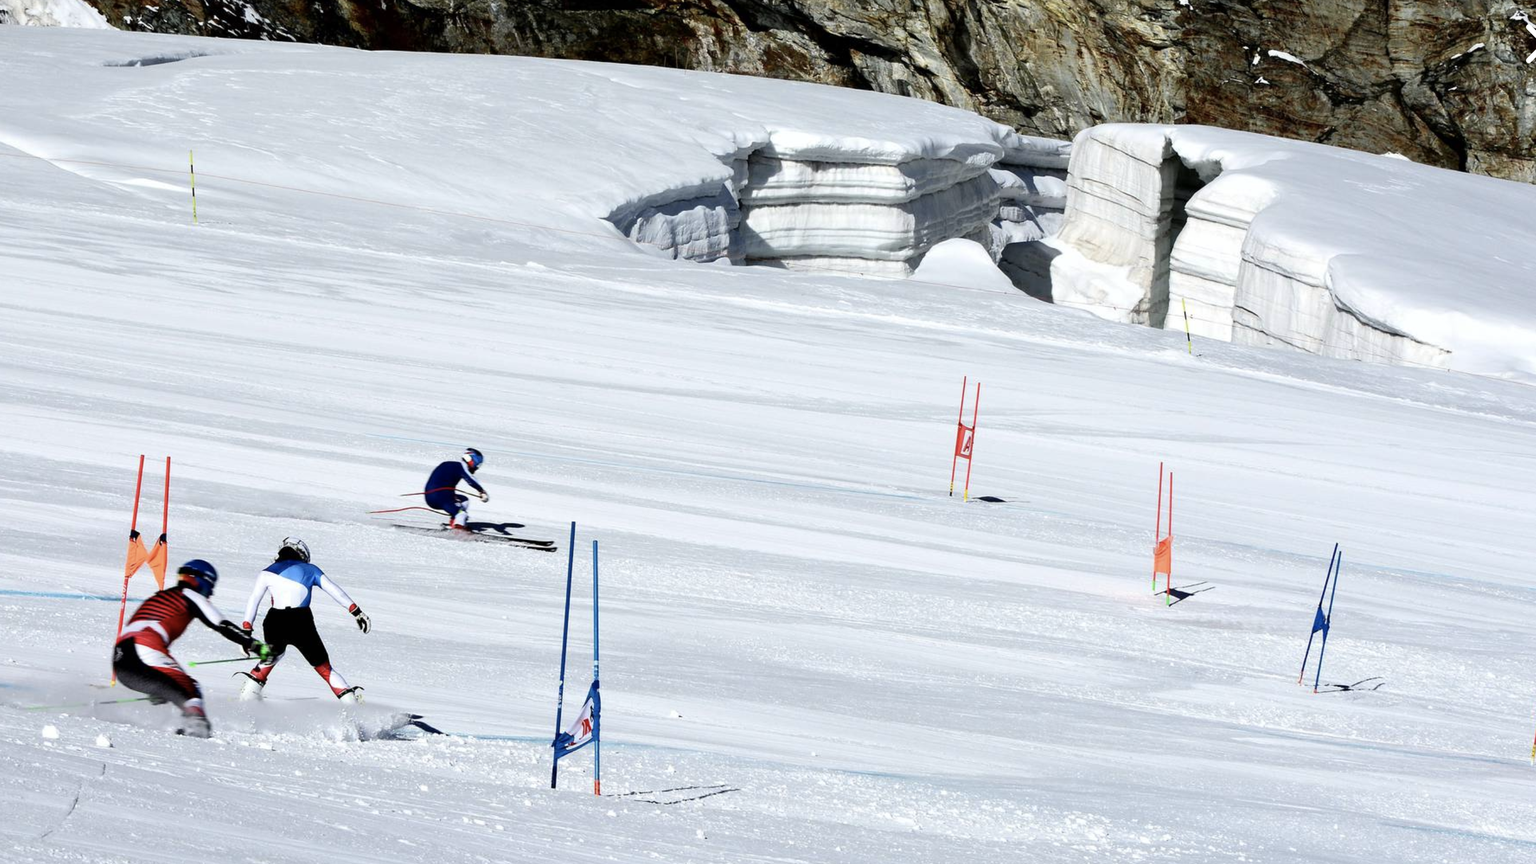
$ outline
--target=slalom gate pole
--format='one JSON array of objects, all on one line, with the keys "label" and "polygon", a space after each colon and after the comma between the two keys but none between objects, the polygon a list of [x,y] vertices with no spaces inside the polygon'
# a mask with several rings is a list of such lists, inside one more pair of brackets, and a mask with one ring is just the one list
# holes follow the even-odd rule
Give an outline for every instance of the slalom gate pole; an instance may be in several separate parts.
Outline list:
[{"label": "slalom gate pole", "polygon": [[[593,585],[593,688],[599,690],[599,613],[598,590],[598,541],[594,540],[592,545]],[[601,721],[600,714],[594,727],[594,795],[601,796]]]},{"label": "slalom gate pole", "polygon": [[971,426],[971,447],[967,460],[968,466],[964,489],[963,500],[968,501],[968,488],[974,461],[974,443],[976,438],[977,418],[979,411],[979,397],[981,382],[977,383],[975,399],[973,401],[973,422]]},{"label": "slalom gate pole", "polygon": [[1164,463],[1160,461],[1159,466],[1159,477],[1154,540],[1154,564],[1152,574],[1152,592],[1155,596],[1156,590],[1157,564],[1156,547],[1162,540],[1161,531],[1162,499],[1164,472]]},{"label": "slalom gate pole", "polygon": [[195,226],[198,222],[197,213],[197,205],[195,191],[195,166],[193,156],[193,151],[189,149],[189,176],[191,192],[192,210],[192,220]]},{"label": "slalom gate pole", "polygon": [[[151,553],[151,567],[157,582],[157,589],[164,589],[164,577],[169,561],[168,530],[168,513],[170,486],[171,457],[167,456],[165,467],[164,490],[162,516],[162,532],[157,542],[158,549]],[[155,568],[154,560],[158,552],[160,564],[159,569]]]},{"label": "slalom gate pole", "polygon": [[131,520],[131,532],[136,532],[136,522],[139,509],[141,493],[143,472],[145,460],[145,456],[141,453],[139,463],[136,483],[134,505]]},{"label": "slalom gate pole", "polygon": [[[962,396],[957,419],[957,427],[963,426],[963,413],[964,403],[968,386],[968,376],[963,376],[962,385]],[[952,497],[960,448],[957,444],[952,455],[952,471],[949,489],[949,496]],[[963,434],[957,428],[957,435]]]},{"label": "slalom gate pole", "polygon": [[[557,714],[555,730],[555,738],[557,742],[562,729],[563,705],[569,622],[574,560],[574,544],[577,524],[573,521],[571,525],[571,537],[568,547],[568,567],[564,617],[562,632],[562,645],[557,706]],[[557,788],[559,751],[553,751],[551,789]]]},{"label": "slalom gate pole", "polygon": [[1533,766],[1536,766],[1536,737],[1533,737],[1533,741],[1531,758]]},{"label": "slalom gate pole", "polygon": [[1173,556],[1171,542],[1173,536],[1172,523],[1174,491],[1174,481],[1173,474],[1170,470],[1168,478],[1168,489],[1169,493],[1168,508],[1168,524],[1170,545],[1169,550],[1169,563],[1165,587],[1165,607],[1172,605],[1172,560]]},{"label": "slalom gate pole", "polygon": [[1187,346],[1189,354],[1193,357],[1192,344],[1192,340],[1190,334],[1190,330],[1189,319],[1187,311],[1187,304],[1181,296],[1181,307],[1183,311],[1184,322],[1186,327],[1186,334]]},{"label": "slalom gate pole", "polygon": [[1334,601],[1336,597],[1337,584],[1342,570],[1342,550],[1336,554],[1337,563],[1333,581],[1333,588],[1329,596],[1328,609],[1325,620],[1327,625],[1324,629],[1320,647],[1319,662],[1317,666],[1314,684],[1314,693],[1318,692],[1326,645],[1331,627],[1331,618]]},{"label": "slalom gate pole", "polygon": [[[131,565],[133,554],[133,546],[137,538],[136,524],[140,501],[145,456],[141,454],[139,462],[138,475],[135,488],[135,493],[129,543],[128,560],[125,566],[125,573],[117,632],[113,641],[113,646],[120,639],[124,622],[129,581],[133,573],[127,570]],[[116,686],[115,667],[111,676],[111,685]]]},{"label": "slalom gate pole", "polygon": [[[1331,554],[1324,585],[1320,594],[1316,612],[1321,613],[1324,600],[1327,594],[1329,584],[1333,577],[1334,564],[1338,553],[1338,545],[1337,542]],[[1305,669],[1305,665],[1310,655],[1310,648],[1314,641],[1317,630],[1315,626],[1316,620],[1316,614],[1314,620],[1314,628],[1310,632],[1306,650],[1301,668],[1298,677],[1298,684],[1303,683]]]}]

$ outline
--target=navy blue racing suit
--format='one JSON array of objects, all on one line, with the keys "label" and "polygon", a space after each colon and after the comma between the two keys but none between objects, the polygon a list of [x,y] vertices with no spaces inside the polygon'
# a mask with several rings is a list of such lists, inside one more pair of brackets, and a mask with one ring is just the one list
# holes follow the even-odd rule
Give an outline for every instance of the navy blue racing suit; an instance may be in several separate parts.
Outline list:
[{"label": "navy blue racing suit", "polygon": [[465,464],[461,461],[449,460],[438,465],[431,474],[424,488],[426,506],[445,512],[452,520],[460,511],[468,509],[463,506],[467,499],[456,492],[457,482],[463,481],[480,493],[485,493],[483,487],[473,479]]}]

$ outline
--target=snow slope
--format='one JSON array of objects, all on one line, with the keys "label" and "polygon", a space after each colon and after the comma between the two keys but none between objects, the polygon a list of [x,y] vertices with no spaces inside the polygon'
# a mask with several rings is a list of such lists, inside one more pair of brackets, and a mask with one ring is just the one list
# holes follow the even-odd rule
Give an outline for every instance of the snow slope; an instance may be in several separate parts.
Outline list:
[{"label": "snow slope", "polygon": [[[794,129],[795,140],[855,147],[862,116],[923,147],[952,148],[921,103],[767,81],[510,58],[418,56],[13,27],[0,35],[0,303],[0,856],[5,861],[913,861],[1536,861],[1536,811],[1531,802],[1531,518],[1536,508],[1536,391],[1507,381],[1340,362],[1205,341],[1193,357],[1175,333],[1127,327],[966,282],[975,249],[903,283],[691,264],[648,255],[602,219],[651,190],[721,182],[721,155]],[[139,704],[31,711],[28,707],[102,699],[116,591],[136,455],[173,455],[171,557],[209,557],[224,573],[215,602],[234,610],[283,535],[297,533],[374,618],[366,637],[322,598],[316,614],[338,668],[368,690],[368,712],[419,710],[456,738],[359,741],[308,670],[280,667],[264,706],[239,705],[226,666],[202,667],[216,739],[171,738],[167,711]],[[526,533],[560,539],[572,519],[580,529],[571,691],[585,689],[586,542],[603,542],[604,798],[586,794],[587,754],[567,760],[561,791],[546,788],[565,562],[559,557],[396,532],[364,515],[418,488],[428,467],[468,444],[485,450],[491,501],[476,513],[527,523]],[[1315,695],[1294,681],[1328,551],[1346,550],[1324,681],[1386,680],[1372,693]],[[1147,592],[1157,462],[1177,472],[1175,582],[1217,586],[1169,609]],[[984,382],[972,493],[1007,499],[990,505],[944,495],[961,376]],[[673,806],[619,794],[687,786],[737,790]],[[176,646],[187,660],[230,656],[216,636],[196,631]],[[196,151],[200,225],[191,224],[183,170]]]}]

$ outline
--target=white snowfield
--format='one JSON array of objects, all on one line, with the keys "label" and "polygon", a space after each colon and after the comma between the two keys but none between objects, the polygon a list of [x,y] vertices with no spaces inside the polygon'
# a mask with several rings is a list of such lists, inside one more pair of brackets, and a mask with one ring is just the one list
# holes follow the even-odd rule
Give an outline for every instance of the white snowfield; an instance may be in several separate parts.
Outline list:
[{"label": "white snowfield", "polygon": [[1532,379],[1536,371],[1536,188],[1342,149],[1204,127],[1105,125],[1083,131],[1074,143],[1064,226],[1049,244],[1064,252],[1049,265],[1054,300],[1115,320],[1181,329],[1186,309],[1193,334],[1242,344],[1277,345],[1333,357],[1456,369]]},{"label": "white snowfield", "polygon": [[[957,155],[974,135],[936,131],[932,105],[858,93],[723,76],[511,58],[416,55],[21,27],[0,34],[0,474],[0,859],[9,862],[978,862],[1518,862],[1535,860],[1532,515],[1536,510],[1536,390],[1505,380],[1329,360],[1202,339],[1191,357],[1180,333],[1115,325],[987,283],[985,249],[953,239],[908,282],[690,264],[638,248],[603,218],[662,189],[712,194],[734,171],[718,155],[793,144],[807,163],[838,153]],[[368,636],[324,598],[314,608],[336,668],[367,691],[363,710],[348,718],[297,656],[277,668],[265,704],[236,703],[235,664],[192,669],[207,689],[214,739],[176,739],[167,706],[80,704],[132,695],[105,685],[138,454],[150,456],[139,529],[159,533],[159,458],[172,455],[171,558],[206,557],[222,570],[215,603],[236,610],[284,535],[299,535],[373,620]],[[548,790],[565,558],[394,530],[365,513],[410,502],[432,466],[468,445],[486,452],[479,518],[527,523],[520,533],[559,540],[579,522],[568,710],[587,689],[589,541],[603,543],[603,798],[589,793],[590,752],[565,760],[559,791]],[[1377,680],[1379,691],[1314,695],[1295,678],[1333,543],[1346,553],[1322,682]],[[1148,591],[1158,461],[1176,472],[1174,583],[1215,586],[1169,609]],[[945,495],[961,376],[983,383],[971,494],[1006,499],[992,505]],[[378,740],[383,715],[415,710],[452,736]],[[198,628],[174,646],[185,661],[232,658],[231,645]],[[190,222],[186,151],[196,152],[199,225]],[[901,141],[866,136],[874,118]]]}]

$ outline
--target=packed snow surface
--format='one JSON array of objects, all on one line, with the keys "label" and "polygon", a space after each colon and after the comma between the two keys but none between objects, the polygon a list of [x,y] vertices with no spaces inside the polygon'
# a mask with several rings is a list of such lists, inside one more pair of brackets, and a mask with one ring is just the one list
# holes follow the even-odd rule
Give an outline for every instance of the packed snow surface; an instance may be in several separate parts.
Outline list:
[{"label": "packed snow surface", "polygon": [[[821,162],[827,152],[996,159],[924,103],[771,81],[516,58],[425,56],[35,28],[2,28],[0,43],[0,754],[0,858],[6,861],[519,862],[1511,862],[1536,860],[1531,768],[1536,390],[1509,381],[1326,360],[1205,340],[1191,357],[1180,334],[1121,326],[962,279],[980,249],[945,246],[934,285],[690,264],[646,253],[603,218],[659,189],[716,189],[744,147]],[[337,669],[368,690],[363,708],[344,715],[315,675],[290,656],[258,705],[235,702],[234,664],[193,669],[208,691],[212,741],[171,737],[172,713],[104,687],[138,454],[150,455],[139,529],[159,533],[161,457],[172,455],[171,558],[206,557],[223,572],[214,602],[236,610],[284,535],[300,535],[374,620],[368,636],[324,596],[313,607]],[[588,683],[590,541],[602,542],[603,798],[589,794],[590,751],[565,759],[558,792],[548,783],[565,558],[396,530],[366,512],[408,504],[432,465],[470,445],[484,450],[490,501],[475,513],[560,542],[578,522],[568,713]],[[1295,680],[1330,549],[1345,550],[1323,683],[1378,679],[1379,691],[1315,695]],[[1170,608],[1148,592],[1158,462],[1175,470],[1175,584],[1215,586]],[[983,383],[969,503],[946,495],[961,376]],[[230,645],[199,628],[175,645],[187,661],[232,657]],[[405,710],[453,734],[402,740],[382,733]],[[197,159],[198,225],[191,224],[187,151]]]}]

